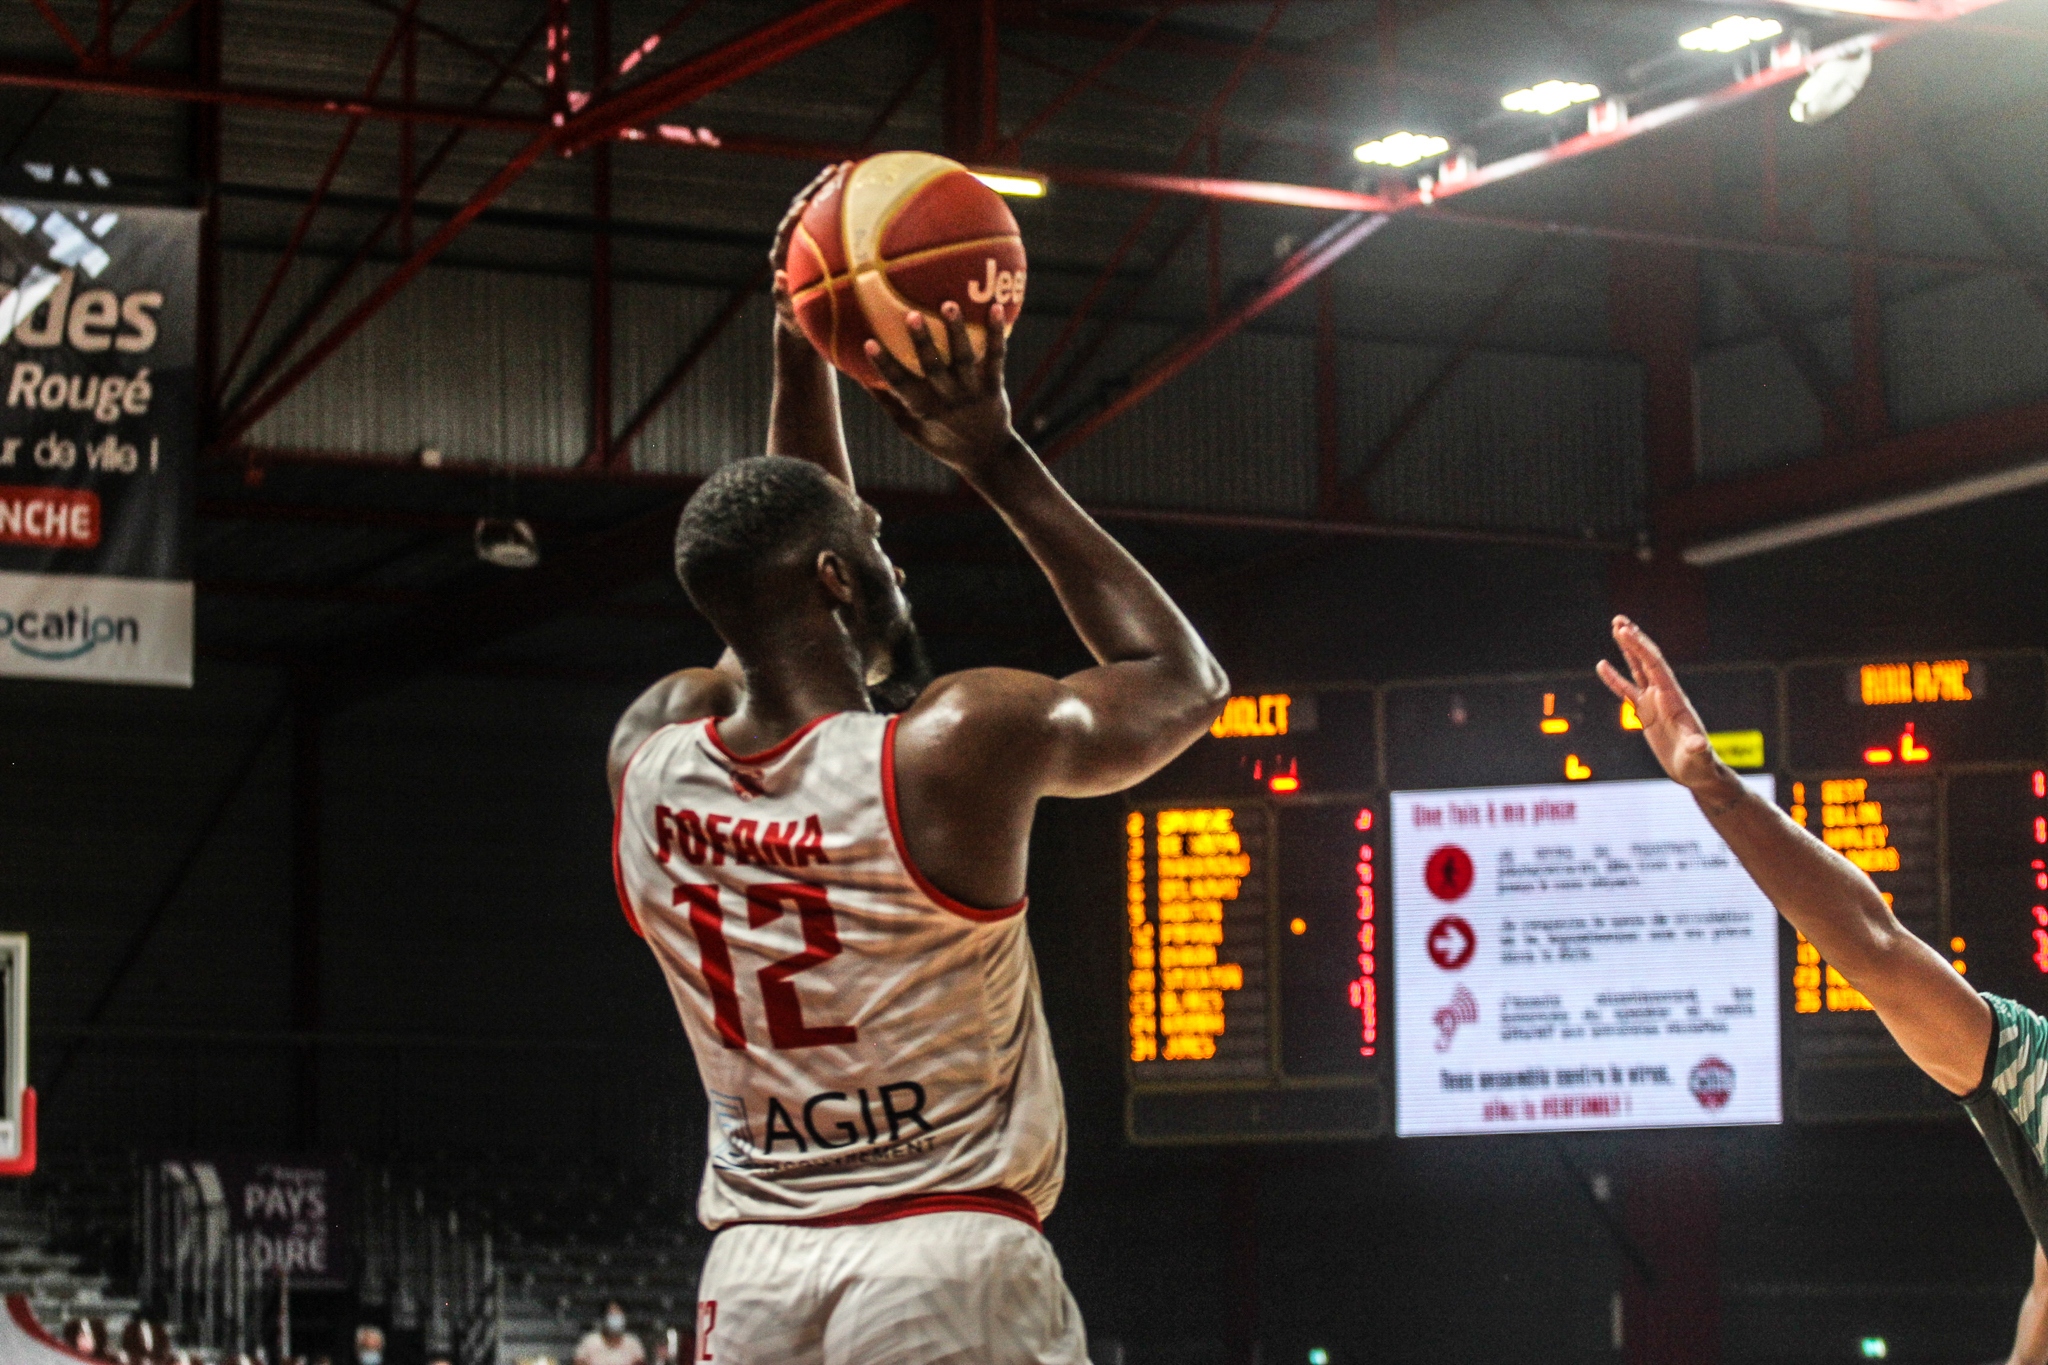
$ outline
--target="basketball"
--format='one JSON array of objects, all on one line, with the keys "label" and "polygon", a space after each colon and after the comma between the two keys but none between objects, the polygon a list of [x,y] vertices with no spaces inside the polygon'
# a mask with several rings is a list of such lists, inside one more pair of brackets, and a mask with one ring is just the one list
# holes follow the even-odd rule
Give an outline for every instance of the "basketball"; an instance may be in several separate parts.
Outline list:
[{"label": "basketball", "polygon": [[[826,186],[808,205],[790,241],[786,264],[791,296],[802,330],[835,367],[872,389],[884,383],[863,349],[867,338],[876,338],[905,368],[922,373],[903,316],[912,308],[936,318],[942,303],[957,303],[978,358],[984,351],[989,307],[1004,304],[1006,330],[1014,323],[1026,290],[1026,258],[1017,222],[1000,196],[956,162],[930,153],[886,152],[857,163]],[[933,326],[931,336],[941,354],[951,359],[944,326]]]}]

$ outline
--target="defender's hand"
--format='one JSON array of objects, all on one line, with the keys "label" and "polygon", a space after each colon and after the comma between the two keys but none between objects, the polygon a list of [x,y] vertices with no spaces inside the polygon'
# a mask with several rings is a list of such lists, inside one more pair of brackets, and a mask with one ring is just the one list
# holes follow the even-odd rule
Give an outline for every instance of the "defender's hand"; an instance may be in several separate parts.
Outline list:
[{"label": "defender's hand", "polygon": [[852,166],[852,162],[842,162],[824,167],[793,199],[774,235],[768,256],[773,276],[773,296],[778,322],[792,334],[802,336],[790,295],[786,267],[789,242],[812,200]]},{"label": "defender's hand", "polygon": [[873,338],[864,343],[866,352],[889,386],[874,396],[908,438],[949,467],[970,479],[1017,442],[1004,380],[1006,310],[999,304],[989,308],[985,354],[977,361],[959,306],[950,300],[940,308],[948,334],[950,361],[941,358],[924,315],[913,310],[904,317],[923,375],[912,373]]},{"label": "defender's hand", "polygon": [[1616,696],[1633,703],[1647,742],[1668,776],[1697,793],[1733,778],[1714,752],[1707,731],[1656,643],[1626,617],[1616,616],[1613,623],[1613,636],[1629,667],[1631,678],[1625,678],[1605,659],[1597,665],[1598,675]]}]

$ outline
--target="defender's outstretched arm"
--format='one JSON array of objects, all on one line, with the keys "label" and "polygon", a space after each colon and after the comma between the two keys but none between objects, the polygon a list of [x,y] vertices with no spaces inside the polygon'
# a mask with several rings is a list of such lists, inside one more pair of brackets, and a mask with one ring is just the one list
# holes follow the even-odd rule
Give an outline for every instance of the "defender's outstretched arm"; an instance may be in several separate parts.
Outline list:
[{"label": "defender's outstretched arm", "polygon": [[1814,944],[1823,958],[1865,996],[1908,1056],[1931,1077],[1958,1096],[1971,1092],[1982,1078],[1992,1025],[1990,1008],[1941,956],[1898,921],[1870,879],[1766,800],[1750,791],[1714,752],[1702,722],[1655,643],[1626,617],[1615,617],[1613,633],[1632,675],[1626,678],[1603,659],[1598,675],[1617,696],[1634,702],[1647,741],[1667,774],[1690,790],[1707,817],[1778,911]]},{"label": "defender's outstretched arm", "polygon": [[1057,680],[1016,670],[988,669],[954,675],[920,702],[920,729],[947,730],[951,742],[968,752],[985,747],[990,764],[1002,766],[1016,797],[1096,795],[1125,789],[1170,761],[1205,731],[1227,697],[1228,679],[1202,639],[1158,583],[1070,497],[1014,429],[1002,375],[1006,350],[1003,307],[990,311],[985,355],[977,361],[957,304],[943,306],[950,359],[942,359],[922,314],[906,315],[923,375],[914,374],[872,341],[867,351],[892,387],[883,404],[909,437],[955,471],[999,513],[1042,570],[1097,666]]}]

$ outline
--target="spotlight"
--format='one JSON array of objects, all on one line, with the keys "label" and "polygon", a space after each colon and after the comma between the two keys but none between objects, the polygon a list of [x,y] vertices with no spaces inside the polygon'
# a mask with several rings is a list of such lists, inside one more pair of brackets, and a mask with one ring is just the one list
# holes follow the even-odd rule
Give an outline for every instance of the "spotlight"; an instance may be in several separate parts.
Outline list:
[{"label": "spotlight", "polygon": [[1768,38],[1775,37],[1783,32],[1783,25],[1774,20],[1731,15],[1710,26],[1685,33],[1679,39],[1680,47],[1690,51],[1717,53],[1732,53]]},{"label": "spotlight", "polygon": [[1354,157],[1362,163],[1395,167],[1405,167],[1427,158],[1443,154],[1450,149],[1450,143],[1443,137],[1400,131],[1378,140],[1362,144],[1354,149]]},{"label": "spotlight", "polygon": [[1816,124],[1838,113],[1859,94],[1873,69],[1874,53],[1869,47],[1861,47],[1856,51],[1832,58],[1818,65],[1796,91],[1789,113],[1792,119],[1803,124]]},{"label": "spotlight", "polygon": [[1547,80],[1530,88],[1510,93],[1501,100],[1502,106],[1509,111],[1531,113],[1548,116],[1574,105],[1598,99],[1601,93],[1598,87],[1590,84],[1552,80]]},{"label": "spotlight", "polygon": [[531,525],[522,518],[486,517],[478,519],[473,536],[475,552],[480,560],[503,568],[524,569],[536,566],[540,557],[536,535]]},{"label": "spotlight", "polygon": [[1000,172],[972,171],[972,175],[983,184],[1005,196],[1028,198],[1043,198],[1047,192],[1047,183],[1044,178],[1019,172]]}]

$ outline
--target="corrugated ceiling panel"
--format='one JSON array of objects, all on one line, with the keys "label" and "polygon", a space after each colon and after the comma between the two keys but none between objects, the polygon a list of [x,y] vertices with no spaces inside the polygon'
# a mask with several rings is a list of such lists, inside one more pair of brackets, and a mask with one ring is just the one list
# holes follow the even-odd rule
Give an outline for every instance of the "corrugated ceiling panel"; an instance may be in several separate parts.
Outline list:
[{"label": "corrugated ceiling panel", "polygon": [[[1391,521],[1575,532],[1625,533],[1641,525],[1643,493],[1641,370],[1628,361],[1481,352],[1473,356],[1371,480],[1367,492],[1377,514]],[[1395,421],[1418,374],[1433,374],[1441,358],[1411,347],[1348,343],[1341,352],[1340,377],[1347,399],[1346,450],[1371,449]]]},{"label": "corrugated ceiling panel", "polygon": [[[1058,465],[1058,473],[1078,498],[1114,505],[1140,505],[1307,516],[1313,509],[1315,491],[1313,344],[1308,338],[1240,334],[1087,442]],[[1166,328],[1132,328],[1157,348],[1175,334]]]},{"label": "corrugated ceiling panel", "polygon": [[1981,277],[1915,295],[1892,305],[1886,312],[1887,383],[1894,420],[1904,429],[1946,422],[1973,413],[2048,399],[2048,317],[2015,281]]},{"label": "corrugated ceiling panel", "polygon": [[[575,463],[587,448],[588,285],[578,280],[454,269],[425,271],[248,435],[253,444],[391,455],[435,446],[448,458],[559,467]],[[225,271],[223,314],[232,337],[267,277],[269,261],[237,255]],[[289,300],[278,315],[290,316]]]},{"label": "corrugated ceiling panel", "polygon": [[1785,464],[1819,450],[1823,436],[1821,407],[1787,355],[1775,340],[1762,340],[1704,353],[1695,364],[1700,437],[1699,475],[1707,480]]},{"label": "corrugated ceiling panel", "polygon": [[[766,296],[753,301],[697,363],[679,391],[658,412],[632,449],[633,467],[644,472],[706,474],[734,458],[763,451],[771,380],[768,336],[771,308]],[[626,423],[723,306],[729,297],[710,291],[627,283],[615,292],[615,423]]]}]

